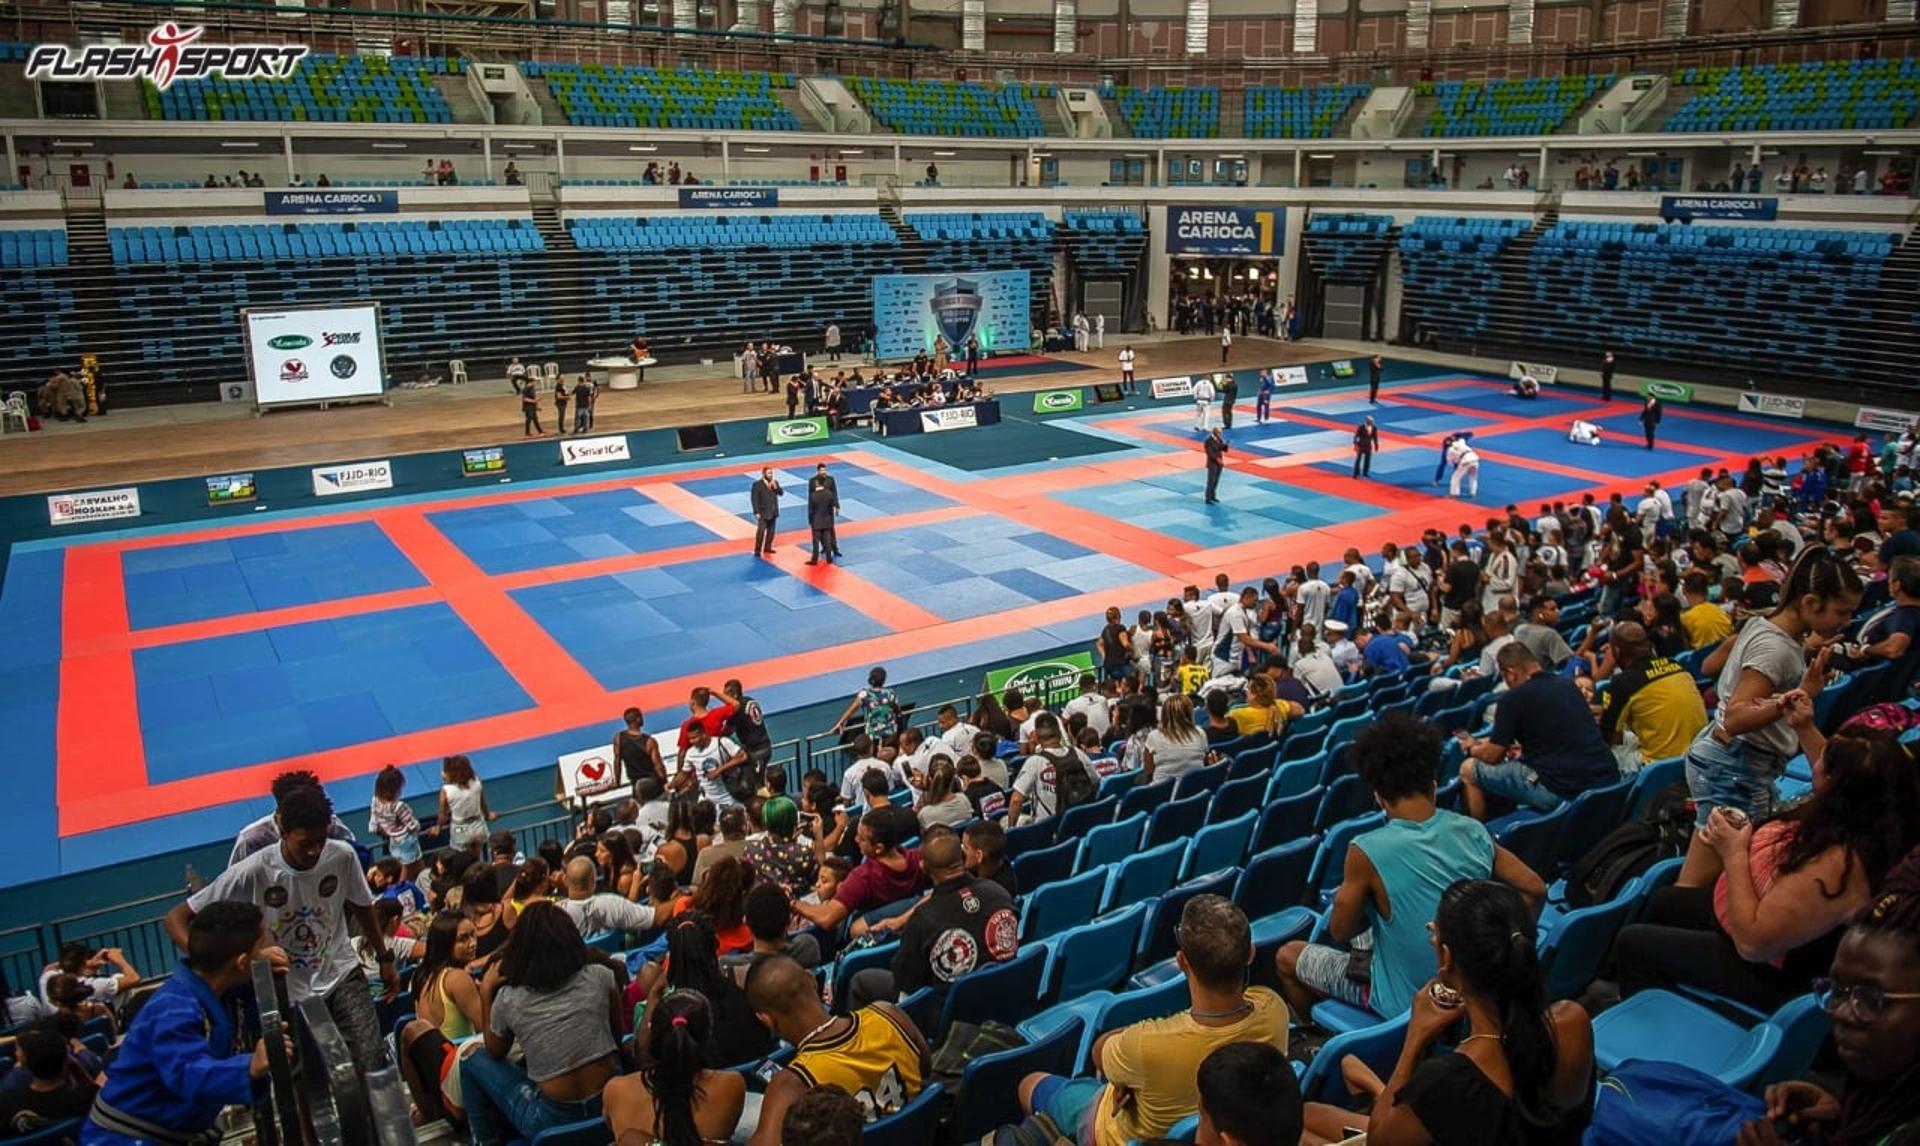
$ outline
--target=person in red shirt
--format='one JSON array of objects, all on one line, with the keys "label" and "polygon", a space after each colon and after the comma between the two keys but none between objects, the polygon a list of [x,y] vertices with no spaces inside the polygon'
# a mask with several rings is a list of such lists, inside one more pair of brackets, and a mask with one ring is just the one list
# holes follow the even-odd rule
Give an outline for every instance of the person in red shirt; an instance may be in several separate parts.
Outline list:
[{"label": "person in red shirt", "polygon": [[[899,846],[906,838],[906,825],[918,825],[909,811],[903,816],[891,814],[892,809],[877,808],[862,815],[856,829],[856,839],[864,860],[842,881],[831,900],[823,904],[793,903],[795,913],[828,932],[845,920],[916,894],[928,887],[919,849],[903,849]],[[856,920],[853,935],[865,933],[864,920]]]},{"label": "person in red shirt", "polygon": [[688,707],[691,715],[681,722],[677,744],[679,751],[682,755],[689,746],[691,728],[697,723],[703,725],[710,737],[720,737],[726,733],[736,712],[736,705],[723,699],[717,706],[713,703],[716,698],[714,691],[704,685],[691,690]]},{"label": "person in red shirt", "polygon": [[1867,436],[1864,432],[1857,435],[1855,440],[1848,450],[1846,462],[1850,481],[1850,487],[1856,492],[1864,490],[1867,480],[1872,468],[1872,455]]}]

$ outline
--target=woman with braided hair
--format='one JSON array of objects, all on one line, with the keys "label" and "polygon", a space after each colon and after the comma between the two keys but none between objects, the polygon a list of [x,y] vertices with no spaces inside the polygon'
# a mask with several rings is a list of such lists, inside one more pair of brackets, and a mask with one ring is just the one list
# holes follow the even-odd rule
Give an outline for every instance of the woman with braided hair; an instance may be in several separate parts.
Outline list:
[{"label": "woman with braided hair", "polygon": [[1815,981],[1813,989],[1831,1017],[1834,1045],[1846,1072],[1840,1095],[1809,1081],[1790,1081],[1769,1086],[1766,1092],[1767,1119],[1750,1122],[1739,1134],[1738,1146],[1777,1146],[1821,1140],[1834,1146],[1912,1146],[1920,1141],[1920,851],[1915,851],[1888,872],[1879,893],[1853,920],[1834,955],[1829,978]]},{"label": "woman with braided hair", "polygon": [[648,1012],[641,1071],[611,1080],[603,1092],[605,1121],[617,1142],[650,1146],[722,1146],[730,1141],[743,1111],[746,1091],[745,1077],[737,1072],[709,1069],[708,1046],[713,1036],[713,1012],[706,995],[696,990],[677,990]]}]

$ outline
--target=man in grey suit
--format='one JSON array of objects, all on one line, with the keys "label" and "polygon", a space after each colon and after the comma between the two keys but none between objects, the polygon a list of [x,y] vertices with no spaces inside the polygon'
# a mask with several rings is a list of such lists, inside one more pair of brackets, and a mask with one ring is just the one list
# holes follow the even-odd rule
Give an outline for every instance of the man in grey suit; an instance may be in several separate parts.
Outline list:
[{"label": "man in grey suit", "polygon": [[773,540],[775,535],[781,494],[782,490],[770,467],[763,467],[759,481],[754,481],[751,492],[751,503],[756,522],[755,556],[771,555],[774,551]]},{"label": "man in grey suit", "polygon": [[806,565],[816,565],[824,557],[828,564],[833,564],[834,518],[837,497],[829,483],[830,479],[821,474],[810,481],[808,492],[808,522],[811,530],[813,551]]}]

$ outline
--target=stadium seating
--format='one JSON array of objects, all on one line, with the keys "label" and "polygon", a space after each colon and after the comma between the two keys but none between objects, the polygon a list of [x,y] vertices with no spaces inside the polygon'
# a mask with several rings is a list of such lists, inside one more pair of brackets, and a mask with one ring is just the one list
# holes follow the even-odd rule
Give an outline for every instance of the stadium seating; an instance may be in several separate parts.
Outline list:
[{"label": "stadium seating", "polygon": [[0,229],[0,268],[55,266],[66,265],[68,261],[67,240],[64,228],[44,229]]},{"label": "stadium seating", "polygon": [[1475,331],[1486,329],[1494,298],[1502,284],[1497,259],[1503,249],[1530,226],[1526,219],[1493,217],[1447,218],[1420,216],[1403,226],[1398,243],[1403,288],[1402,313],[1418,321],[1446,322]]},{"label": "stadium seating", "polygon": [[1910,125],[1920,108],[1920,60],[1894,59],[1810,62],[1796,65],[1685,69],[1673,78],[1677,84],[1695,89],[1690,99],[1670,115],[1662,127],[1666,131],[1886,130]]},{"label": "stadium seating", "polygon": [[1040,212],[957,213],[907,212],[904,217],[908,225],[924,238],[939,240],[1002,239],[1046,241],[1052,237],[1052,223]]},{"label": "stadium seating", "polygon": [[1054,97],[1052,84],[1011,84],[992,87],[978,83],[857,77],[849,81],[853,94],[862,102],[878,123],[901,133],[950,136],[1017,138],[1045,135],[1044,127],[1033,99]]},{"label": "stadium seating", "polygon": [[1415,95],[1431,96],[1435,102],[1420,130],[1422,137],[1470,137],[1536,135],[1554,132],[1580,105],[1613,83],[1613,75],[1590,75],[1491,81],[1484,83],[1453,81],[1418,84]]},{"label": "stadium seating", "polygon": [[1273,139],[1306,138],[1330,138],[1337,122],[1358,102],[1369,96],[1373,88],[1366,84],[1334,84],[1307,88],[1251,87],[1244,91],[1244,134],[1250,138]]},{"label": "stadium seating", "polygon": [[155,227],[115,227],[108,234],[114,263],[252,262],[284,260],[296,262],[338,258],[377,258],[399,256],[479,256],[544,250],[544,241],[530,220],[489,219],[343,223],[255,224]]},{"label": "stadium seating", "polygon": [[1119,106],[1131,134],[1137,137],[1188,139],[1217,138],[1220,132],[1220,90],[1217,86],[1178,89],[1162,89],[1121,88],[1119,92]]},{"label": "stadium seating", "polygon": [[1036,325],[1045,318],[1046,302],[1051,290],[1054,255],[1055,224],[1040,212],[907,212],[903,220],[924,242],[924,270],[936,273],[968,273],[986,268],[1028,271]]},{"label": "stadium seating", "polygon": [[1852,371],[1858,340],[1847,335],[1877,305],[1882,265],[1895,246],[1896,236],[1884,232],[1575,221],[1561,221],[1541,236],[1530,257],[1531,299],[1523,319],[1531,338],[1587,347],[1609,344],[1634,355],[1714,362],[1763,362],[1775,370],[1809,370],[1832,376]]},{"label": "stadium seating", "polygon": [[455,117],[434,82],[435,76],[460,74],[464,62],[454,58],[311,54],[302,59],[294,75],[285,80],[230,81],[220,77],[178,81],[162,92],[143,79],[141,88],[149,119],[211,121],[293,121],[451,124]]},{"label": "stadium seating", "polygon": [[1138,216],[1130,212],[1068,209],[1064,212],[1059,236],[1063,247],[1082,273],[1090,276],[1109,277],[1131,274],[1137,269],[1147,243],[1146,227]]},{"label": "stadium seating", "polygon": [[1308,220],[1303,241],[1305,253],[1316,272],[1328,282],[1356,285],[1368,283],[1377,272],[1389,247],[1390,216],[1361,214],[1328,214],[1316,212]]},{"label": "stadium seating", "polygon": [[635,218],[578,217],[566,221],[577,245],[586,250],[684,248],[806,248],[831,245],[856,246],[866,244],[897,245],[897,237],[876,214],[797,214],[696,216],[675,214]]},{"label": "stadium seating", "polygon": [[528,80],[543,79],[570,123],[586,126],[721,130],[797,130],[801,124],[776,95],[776,89],[792,87],[791,75],[622,66],[582,65],[533,61],[521,66]]},{"label": "stadium seating", "polygon": [[7,267],[4,272],[5,286],[0,292],[0,324],[9,334],[0,340],[0,374],[10,386],[44,379],[51,364],[70,363],[79,346],[73,327],[74,296],[65,273],[42,266]]}]

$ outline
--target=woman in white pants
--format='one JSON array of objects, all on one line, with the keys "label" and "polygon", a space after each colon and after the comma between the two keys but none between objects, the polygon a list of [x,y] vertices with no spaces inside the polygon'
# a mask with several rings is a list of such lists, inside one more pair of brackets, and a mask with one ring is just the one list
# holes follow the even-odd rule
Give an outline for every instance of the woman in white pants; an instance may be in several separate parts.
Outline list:
[{"label": "woman in white pants", "polygon": [[1463,479],[1467,487],[1466,497],[1472,498],[1477,496],[1479,457],[1465,439],[1457,439],[1448,449],[1448,461],[1453,467],[1449,490],[1451,497],[1460,498]]}]

